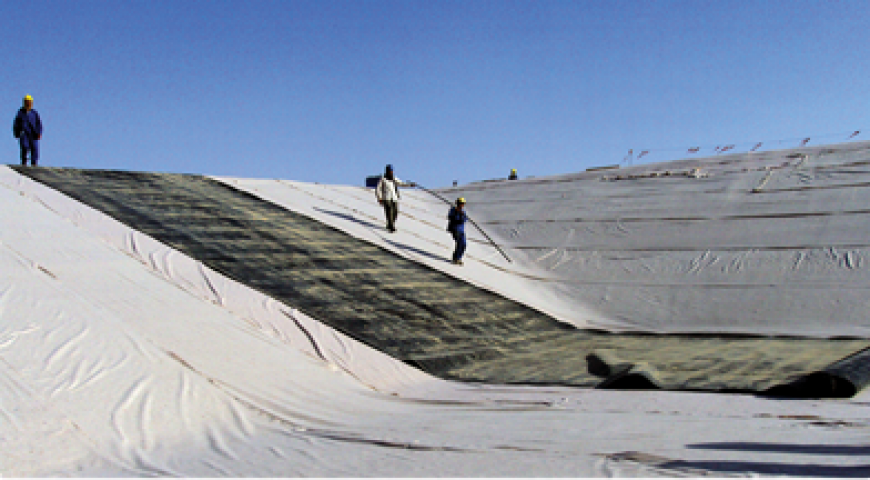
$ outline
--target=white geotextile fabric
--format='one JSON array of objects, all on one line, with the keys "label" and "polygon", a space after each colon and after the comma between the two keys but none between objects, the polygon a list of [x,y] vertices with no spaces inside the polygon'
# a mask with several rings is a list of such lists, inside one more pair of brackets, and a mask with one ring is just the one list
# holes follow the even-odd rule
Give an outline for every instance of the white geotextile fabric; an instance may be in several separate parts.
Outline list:
[{"label": "white geotextile fabric", "polygon": [[473,284],[525,304],[565,322],[581,327],[607,328],[617,324],[615,320],[607,318],[555,290],[552,282],[558,280],[557,276],[541,277],[541,273],[535,266],[524,263],[510,262],[471,224],[465,225],[469,244],[464,266],[458,267],[449,263],[455,245],[451,236],[446,230],[449,205],[423,190],[402,189],[402,199],[399,203],[399,215],[396,223],[398,232],[391,234],[385,230],[385,213],[378,203],[373,189],[360,187],[314,184],[276,179],[213,178],[263,199],[331,226],[355,237],[382,247],[396,254],[429,266]]},{"label": "white geotextile fabric", "polygon": [[[2,167],[0,173],[0,469],[2,476],[133,475],[238,476],[535,476],[671,475],[709,470],[720,473],[752,471],[760,466],[813,464],[820,475],[861,472],[862,457],[851,452],[867,441],[866,402],[779,402],[742,396],[470,386],[437,380],[404,366],[230,280],[91,209]],[[776,448],[746,450],[747,440]],[[661,459],[682,461],[668,468]]]},{"label": "white geotextile fabric", "polygon": [[626,329],[650,332],[737,333],[826,337],[841,336],[870,337],[870,187],[870,142],[824,147],[726,156],[528,180],[479,183],[448,190],[449,195],[467,197],[469,210],[521,265],[534,270],[560,300],[600,314],[589,323],[612,330]]},{"label": "white geotextile fabric", "polygon": [[454,243],[445,229],[448,205],[425,191],[404,189],[396,235],[384,231],[384,215],[371,189],[303,183],[280,180],[218,179],[279,205],[304,214],[404,256],[526,304],[580,328],[667,333],[723,333],[828,337],[870,337],[870,211],[870,144],[857,143],[831,147],[727,156],[519,181],[485,182],[439,191],[446,198],[466,197],[468,212],[513,260],[510,264],[470,225],[465,229],[471,238],[464,268],[447,264]]}]

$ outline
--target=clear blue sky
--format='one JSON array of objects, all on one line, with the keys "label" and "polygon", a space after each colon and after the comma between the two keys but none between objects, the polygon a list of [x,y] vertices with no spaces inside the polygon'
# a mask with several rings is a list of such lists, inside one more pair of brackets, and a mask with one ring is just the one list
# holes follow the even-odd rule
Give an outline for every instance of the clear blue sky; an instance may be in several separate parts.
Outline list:
[{"label": "clear blue sky", "polygon": [[765,149],[796,146],[802,137],[812,137],[811,144],[841,142],[854,130],[863,130],[855,140],[870,140],[868,109],[870,2],[821,0],[689,1],[508,1],[367,0],[189,1],[8,1],[0,2],[0,23],[4,35],[0,91],[9,119],[2,163],[17,163],[19,151],[10,126],[24,94],[31,94],[46,126],[42,146],[43,165],[260,177],[361,185],[366,175],[380,173],[386,163],[394,163],[398,175],[432,187],[500,177],[517,167],[521,177],[567,173],[620,162],[628,151],[654,150],[642,162],[684,158],[688,147],[701,146],[701,155],[728,143],[746,149],[763,140]]}]

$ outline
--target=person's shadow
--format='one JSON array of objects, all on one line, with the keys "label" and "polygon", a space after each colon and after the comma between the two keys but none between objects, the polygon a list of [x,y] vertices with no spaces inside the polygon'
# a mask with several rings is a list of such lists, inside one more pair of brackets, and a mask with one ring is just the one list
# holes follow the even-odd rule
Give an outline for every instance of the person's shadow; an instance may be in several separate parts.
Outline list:
[{"label": "person's shadow", "polygon": [[757,458],[749,460],[681,460],[645,454],[641,452],[624,452],[611,456],[611,458],[636,462],[653,468],[679,472],[693,476],[741,474],[754,474],[796,477],[810,477],[865,478],[870,477],[870,465],[864,464],[851,465],[811,463],[807,461],[795,461],[791,463],[768,461],[758,458],[759,454],[768,453],[781,453],[819,455],[845,455],[866,456],[868,447],[862,446],[765,444],[761,443],[728,442],[687,445],[691,449],[725,450],[754,452]]},{"label": "person's shadow", "polygon": [[442,256],[438,256],[424,250],[400,243],[389,239],[384,240],[391,245],[399,249],[408,251],[413,252],[421,256],[424,256],[433,260],[444,262],[450,260]]},{"label": "person's shadow", "polygon": [[351,215],[330,210],[323,209],[318,207],[313,207],[313,209],[319,212],[345,220],[349,221],[371,228],[375,229],[382,228],[382,225],[377,225],[371,222],[364,220],[358,218]]}]

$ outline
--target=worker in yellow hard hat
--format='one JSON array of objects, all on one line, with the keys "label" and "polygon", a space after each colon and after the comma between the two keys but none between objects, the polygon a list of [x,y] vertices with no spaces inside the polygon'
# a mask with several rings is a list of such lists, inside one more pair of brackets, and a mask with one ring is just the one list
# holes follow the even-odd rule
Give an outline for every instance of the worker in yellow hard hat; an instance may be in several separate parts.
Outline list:
[{"label": "worker in yellow hard hat", "polygon": [[517,180],[518,178],[516,169],[512,169],[508,178],[510,180]]},{"label": "worker in yellow hard hat", "polygon": [[42,135],[42,126],[40,118],[36,110],[33,109],[33,99],[30,95],[26,95],[23,99],[23,105],[16,116],[13,125],[13,131],[14,137],[19,139],[22,166],[27,166],[28,152],[32,166],[37,166],[39,154],[39,141]]},{"label": "worker in yellow hard hat", "polygon": [[448,214],[449,221],[447,230],[452,234],[455,242],[455,247],[451,262],[458,265],[463,265],[462,258],[466,248],[466,239],[464,231],[464,225],[467,220],[467,215],[464,211],[464,207],[466,202],[464,198],[461,197],[456,200],[455,206],[452,207]]}]

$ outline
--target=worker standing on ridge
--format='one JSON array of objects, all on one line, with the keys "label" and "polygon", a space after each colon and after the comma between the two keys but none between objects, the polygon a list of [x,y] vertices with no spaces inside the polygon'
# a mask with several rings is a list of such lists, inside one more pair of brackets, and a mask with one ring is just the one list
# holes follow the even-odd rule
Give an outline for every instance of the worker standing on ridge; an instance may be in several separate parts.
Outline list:
[{"label": "worker standing on ridge", "polygon": [[387,222],[386,229],[392,233],[396,231],[395,225],[398,215],[398,204],[400,199],[399,186],[406,186],[413,187],[417,185],[412,182],[406,183],[394,176],[393,167],[388,164],[385,169],[385,173],[381,178],[375,190],[376,196],[379,202],[384,208]]},{"label": "worker standing on ridge", "polygon": [[512,169],[508,178],[508,180],[517,180],[518,178],[516,169]]},{"label": "worker standing on ridge", "polygon": [[36,110],[32,109],[33,101],[31,95],[26,95],[23,100],[23,105],[15,118],[13,125],[13,131],[14,137],[19,139],[21,162],[22,166],[27,166],[27,155],[29,150],[31,166],[37,166],[39,154],[39,147],[38,142],[41,138],[42,134],[42,126],[40,118]]},{"label": "worker standing on ridge", "polygon": [[465,199],[461,197],[456,200],[456,204],[449,210],[448,217],[449,222],[447,230],[452,234],[456,245],[452,258],[452,263],[458,265],[463,265],[462,258],[466,248],[466,239],[464,231],[464,225],[467,219],[467,215],[464,211]]}]

